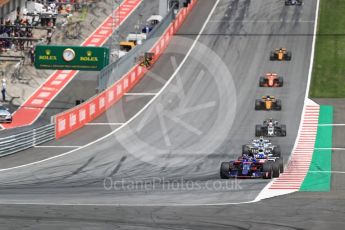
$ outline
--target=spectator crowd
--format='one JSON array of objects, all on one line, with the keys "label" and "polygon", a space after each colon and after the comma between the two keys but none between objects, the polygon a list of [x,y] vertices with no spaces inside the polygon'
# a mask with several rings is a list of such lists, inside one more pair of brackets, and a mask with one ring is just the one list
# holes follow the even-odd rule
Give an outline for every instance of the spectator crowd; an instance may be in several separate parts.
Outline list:
[{"label": "spectator crowd", "polygon": [[[4,20],[2,17],[0,20],[0,46],[1,50],[14,48],[18,49],[23,50],[26,42],[27,46],[28,46],[32,44],[33,33],[33,29],[34,28],[30,27],[30,24],[27,19],[21,18],[18,15],[16,19],[14,22],[9,19]],[[22,38],[23,39],[18,39],[18,38]]]},{"label": "spectator crowd", "polygon": [[91,0],[39,0],[33,1],[27,1],[28,8],[23,9],[17,8],[15,20],[0,18],[0,52],[8,49],[23,50],[27,47],[31,47],[35,39],[34,38],[33,28],[47,30],[47,43],[50,44],[53,28],[55,28],[58,15],[66,16],[70,15],[74,11],[79,10],[83,5],[89,3]]}]

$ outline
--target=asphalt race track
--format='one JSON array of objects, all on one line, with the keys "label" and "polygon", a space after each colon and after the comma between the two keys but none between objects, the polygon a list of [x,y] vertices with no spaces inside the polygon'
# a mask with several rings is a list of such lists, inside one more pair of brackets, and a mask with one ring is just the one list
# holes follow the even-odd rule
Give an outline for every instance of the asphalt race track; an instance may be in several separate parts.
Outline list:
[{"label": "asphalt race track", "polygon": [[234,229],[238,230],[247,229],[269,230],[282,229],[292,230],[309,229],[343,229],[344,200],[336,196],[332,196],[320,193],[312,195],[309,193],[298,193],[251,204],[198,207],[171,207],[167,206],[147,207],[120,207],[80,206],[76,205],[72,206],[26,205],[2,205],[0,211],[0,227],[7,228],[10,226],[14,229],[94,229],[196,229],[220,229]]},{"label": "asphalt race track", "polygon": [[[303,7],[284,7],[283,1],[271,0],[221,0],[215,9],[201,36],[186,60],[182,60],[202,27],[216,0],[200,0],[166,52],[151,70],[150,74],[133,90],[132,99],[125,99],[100,118],[98,122],[122,123],[127,121],[154,96],[154,101],[125,126],[95,143],[80,149],[74,148],[43,148],[45,157],[50,157],[68,150],[74,150],[68,154],[35,164],[2,171],[0,175],[0,203],[11,210],[11,218],[20,218],[20,207],[11,204],[42,204],[42,210],[47,210],[44,216],[53,222],[57,219],[49,219],[49,212],[55,209],[61,211],[64,204],[68,204],[66,216],[60,216],[58,222],[63,221],[71,210],[81,208],[75,204],[89,204],[83,211],[96,212],[100,206],[105,213],[108,205],[140,206],[119,208],[113,215],[118,216],[123,212],[124,224],[116,217],[118,225],[133,229],[139,226],[150,228],[182,227],[175,222],[190,223],[190,229],[215,229],[229,226],[245,229],[247,225],[216,224],[206,218],[204,224],[191,222],[201,218],[219,215],[219,219],[232,218],[223,214],[232,211],[232,206],[197,206],[202,205],[216,205],[252,201],[269,181],[265,180],[219,180],[219,163],[239,156],[241,146],[254,137],[254,127],[266,118],[272,117],[287,125],[287,138],[274,138],[273,142],[280,145],[286,162],[293,146],[297,134],[307,82],[315,17],[316,1],[306,1]],[[90,136],[102,136],[96,126],[80,130],[80,134],[48,145],[82,145],[91,143]],[[254,99],[270,94],[282,100],[282,112],[254,111]],[[272,71],[284,77],[284,88],[258,88],[259,76]],[[269,51],[279,47],[285,47],[292,52],[292,62],[269,62]],[[176,205],[162,209],[163,225],[155,225],[155,214],[162,208],[147,206]],[[255,215],[247,205],[233,206],[236,213]],[[137,213],[150,216],[151,220],[127,221]],[[24,162],[16,156],[5,160],[13,167]],[[115,130],[119,125],[102,125],[101,129]],[[270,204],[261,203],[253,205],[267,211]],[[282,220],[280,227],[294,228]],[[175,69],[182,61],[182,66],[171,76]],[[38,160],[31,153],[32,159],[24,163]],[[191,215],[204,208],[200,215]],[[129,102],[133,111],[125,107]],[[101,221],[95,217],[94,225]],[[292,202],[289,198],[285,198],[286,203]],[[189,207],[179,207],[179,205],[192,205]],[[0,215],[6,218],[6,212]],[[30,218],[36,218],[34,212]],[[84,218],[79,216],[77,222]],[[261,229],[269,229],[267,225]],[[168,81],[168,85],[161,88]],[[277,199],[268,202],[274,203]]]}]

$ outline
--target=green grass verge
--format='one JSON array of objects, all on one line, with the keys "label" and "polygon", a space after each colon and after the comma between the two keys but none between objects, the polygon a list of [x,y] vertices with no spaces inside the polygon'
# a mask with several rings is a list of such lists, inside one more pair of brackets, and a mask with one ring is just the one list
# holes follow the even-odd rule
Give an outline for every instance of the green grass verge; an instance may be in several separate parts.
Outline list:
[{"label": "green grass verge", "polygon": [[345,97],[345,21],[345,0],[320,0],[318,31],[318,35],[316,41],[315,55],[310,93],[310,97],[315,98],[341,98]]}]

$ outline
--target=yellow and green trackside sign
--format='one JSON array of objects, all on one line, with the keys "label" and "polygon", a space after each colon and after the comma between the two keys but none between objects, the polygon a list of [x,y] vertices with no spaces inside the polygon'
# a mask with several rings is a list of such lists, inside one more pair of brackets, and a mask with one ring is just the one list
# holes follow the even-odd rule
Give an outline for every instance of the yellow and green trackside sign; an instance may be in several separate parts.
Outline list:
[{"label": "yellow and green trackside sign", "polygon": [[94,47],[72,46],[54,46],[38,45],[35,49],[35,59],[34,64],[37,69],[69,70],[80,70],[95,71],[99,71],[109,64],[109,49],[102,47]]}]

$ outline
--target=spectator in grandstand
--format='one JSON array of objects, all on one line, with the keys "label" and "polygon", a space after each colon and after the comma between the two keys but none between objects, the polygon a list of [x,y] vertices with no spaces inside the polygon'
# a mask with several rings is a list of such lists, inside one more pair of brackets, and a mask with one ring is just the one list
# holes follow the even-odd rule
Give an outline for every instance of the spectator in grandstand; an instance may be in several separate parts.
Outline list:
[{"label": "spectator in grandstand", "polygon": [[[29,38],[33,38],[33,36],[32,29],[26,28],[26,37]],[[27,41],[27,46],[31,46],[32,45],[32,41],[30,40]]]}]

